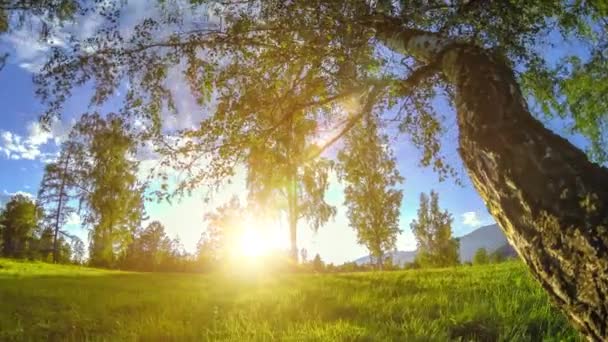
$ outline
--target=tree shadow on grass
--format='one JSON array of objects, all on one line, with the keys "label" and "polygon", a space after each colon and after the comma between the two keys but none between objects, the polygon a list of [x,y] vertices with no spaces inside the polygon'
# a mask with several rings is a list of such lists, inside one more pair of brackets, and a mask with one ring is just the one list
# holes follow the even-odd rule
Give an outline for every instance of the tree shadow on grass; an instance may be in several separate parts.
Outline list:
[{"label": "tree shadow on grass", "polygon": [[487,319],[478,319],[462,323],[449,328],[449,335],[451,340],[460,341],[492,342],[499,340],[499,330],[500,328],[497,323]]}]

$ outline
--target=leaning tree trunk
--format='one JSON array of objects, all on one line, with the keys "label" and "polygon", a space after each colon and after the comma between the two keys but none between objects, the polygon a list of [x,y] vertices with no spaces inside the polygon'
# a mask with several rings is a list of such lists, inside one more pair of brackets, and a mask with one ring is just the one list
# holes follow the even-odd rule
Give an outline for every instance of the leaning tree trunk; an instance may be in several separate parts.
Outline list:
[{"label": "leaning tree trunk", "polygon": [[564,139],[547,129],[531,115],[511,69],[489,52],[475,46],[455,43],[432,34],[384,25],[378,28],[378,36],[390,47],[410,54],[425,62],[436,61],[440,70],[455,87],[459,134],[459,152],[473,184],[511,243],[552,298],[582,333],[590,340],[608,341],[608,170],[589,161],[584,153]]}]

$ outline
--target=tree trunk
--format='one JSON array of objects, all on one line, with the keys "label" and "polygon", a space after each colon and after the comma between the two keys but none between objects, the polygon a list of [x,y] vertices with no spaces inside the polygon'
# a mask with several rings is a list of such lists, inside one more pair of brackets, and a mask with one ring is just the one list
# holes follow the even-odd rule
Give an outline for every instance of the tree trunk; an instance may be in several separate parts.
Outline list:
[{"label": "tree trunk", "polygon": [[295,158],[294,137],[294,128],[293,115],[291,115],[288,120],[289,139],[287,145],[287,152],[288,171],[287,179],[288,183],[287,186],[288,208],[288,218],[290,238],[290,258],[294,264],[298,264],[297,232],[297,223],[299,218],[298,191],[298,170]]},{"label": "tree trunk", "polygon": [[473,184],[511,243],[555,302],[589,340],[608,341],[608,170],[589,161],[584,153],[564,139],[553,133],[532,117],[511,69],[488,52],[472,45],[454,44],[433,34],[404,30],[397,26],[389,30],[385,26],[379,29],[379,39],[384,38],[388,46],[408,53],[428,62],[435,57],[440,59],[440,70],[455,87],[459,132],[459,152]]},{"label": "tree trunk", "polygon": [[66,182],[67,169],[69,164],[70,154],[68,153],[64,164],[61,183],[59,191],[59,199],[57,211],[55,219],[55,223],[53,239],[53,263],[57,263],[58,259],[58,235],[60,226],[61,216],[61,211],[63,210],[64,198]]},{"label": "tree trunk", "polygon": [[297,193],[296,176],[293,171],[289,178],[288,203],[288,220],[289,224],[290,244],[290,257],[294,263],[298,262],[297,234],[298,209],[297,206]]},{"label": "tree trunk", "polygon": [[383,269],[384,254],[381,252],[380,252],[377,257],[377,264],[376,266],[378,271],[382,271]]}]

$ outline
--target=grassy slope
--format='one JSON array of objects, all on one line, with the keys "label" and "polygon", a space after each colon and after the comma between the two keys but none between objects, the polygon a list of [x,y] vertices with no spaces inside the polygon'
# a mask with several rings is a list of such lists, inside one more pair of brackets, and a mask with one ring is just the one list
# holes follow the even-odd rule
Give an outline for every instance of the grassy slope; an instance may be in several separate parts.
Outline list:
[{"label": "grassy slope", "polygon": [[520,263],[440,270],[395,272],[375,274],[248,276],[126,273],[37,263],[22,263],[0,259],[0,340],[105,340],[110,341],[133,340],[219,340],[241,341],[260,340],[329,341],[444,341],[452,339],[494,341],[577,340],[576,334],[561,315],[551,308],[545,295]]}]

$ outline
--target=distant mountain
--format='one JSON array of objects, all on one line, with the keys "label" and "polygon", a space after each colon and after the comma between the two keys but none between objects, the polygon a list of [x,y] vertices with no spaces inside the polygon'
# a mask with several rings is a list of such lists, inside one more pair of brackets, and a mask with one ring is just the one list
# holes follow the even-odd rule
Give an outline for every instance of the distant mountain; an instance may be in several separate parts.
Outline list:
[{"label": "distant mountain", "polygon": [[480,248],[485,248],[489,254],[509,243],[508,242],[502,230],[495,224],[492,225],[484,226],[473,231],[459,238],[460,242],[460,250],[459,250],[461,262],[471,261],[476,251]]},{"label": "distant mountain", "polygon": [[[509,244],[501,229],[495,224],[481,227],[463,236],[459,237],[460,245],[459,253],[461,262],[471,261],[476,251],[480,248],[485,248],[489,254],[498,251],[507,257],[513,257],[518,255]],[[406,263],[413,262],[417,251],[397,251],[392,253],[393,263],[402,265]],[[355,260],[354,262],[360,265],[370,263],[370,257],[366,256]]]},{"label": "distant mountain", "polygon": [[[396,251],[391,253],[393,264],[398,264],[402,266],[407,263],[413,262],[417,251]],[[368,255],[355,260],[354,262],[359,265],[368,264],[370,263],[370,256]]]},{"label": "distant mountain", "polygon": [[501,254],[503,257],[508,258],[515,258],[519,257],[515,249],[508,243],[506,243],[506,244],[497,249],[495,252]]}]

